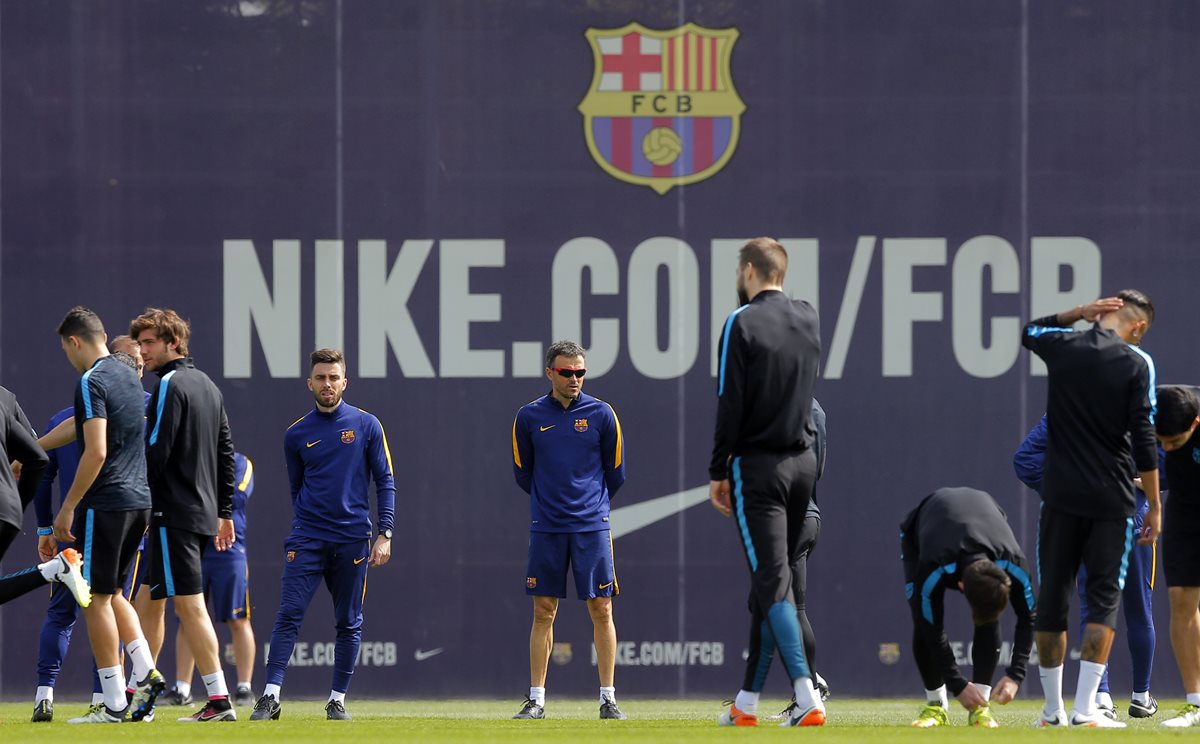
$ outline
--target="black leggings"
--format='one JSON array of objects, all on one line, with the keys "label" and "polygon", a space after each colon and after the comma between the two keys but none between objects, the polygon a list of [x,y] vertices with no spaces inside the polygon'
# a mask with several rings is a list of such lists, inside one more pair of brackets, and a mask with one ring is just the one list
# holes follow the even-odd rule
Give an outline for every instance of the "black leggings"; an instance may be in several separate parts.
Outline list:
[{"label": "black leggings", "polygon": [[[43,587],[47,582],[38,568],[34,566],[17,572],[0,577],[0,604],[6,603],[13,599]],[[2,558],[21,530],[14,526],[7,524],[0,524],[0,558]]]}]

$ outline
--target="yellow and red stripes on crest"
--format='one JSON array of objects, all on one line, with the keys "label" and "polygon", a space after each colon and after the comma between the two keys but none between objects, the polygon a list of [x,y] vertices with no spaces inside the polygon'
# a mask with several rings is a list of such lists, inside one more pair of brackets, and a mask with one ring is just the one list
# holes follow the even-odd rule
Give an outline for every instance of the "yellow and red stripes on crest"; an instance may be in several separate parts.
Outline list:
[{"label": "yellow and red stripes on crest", "polygon": [[728,40],[724,38],[698,34],[688,32],[665,40],[662,48],[663,62],[664,89],[678,91],[722,91],[728,89],[720,71],[720,60]]}]

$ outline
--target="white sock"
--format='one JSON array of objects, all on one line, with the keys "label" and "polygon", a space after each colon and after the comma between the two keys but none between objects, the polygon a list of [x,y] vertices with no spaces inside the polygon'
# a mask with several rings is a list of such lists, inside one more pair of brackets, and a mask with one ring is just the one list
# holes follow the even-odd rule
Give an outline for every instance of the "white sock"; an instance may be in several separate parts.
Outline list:
[{"label": "white sock", "polygon": [[38,568],[46,582],[54,582],[59,572],[63,567],[63,561],[56,557],[44,563],[39,564]]},{"label": "white sock", "polygon": [[123,711],[127,706],[125,694],[125,686],[124,671],[122,665],[97,669],[99,675],[103,692],[103,702],[111,710],[115,712]]},{"label": "white sock", "polygon": [[927,703],[931,705],[939,705],[944,709],[948,709],[948,692],[944,684],[933,690],[926,690],[927,699]]},{"label": "white sock", "polygon": [[1052,715],[1064,708],[1062,693],[1063,665],[1055,667],[1039,666],[1039,673],[1044,693],[1045,701],[1043,712],[1048,715]]},{"label": "white sock", "polygon": [[545,701],[546,687],[536,687],[530,686],[529,699],[536,704],[544,707]]},{"label": "white sock", "polygon": [[237,684],[237,689],[240,691],[244,690],[248,691],[251,690],[251,681],[241,681],[239,680]]},{"label": "white sock", "polygon": [[205,686],[206,691],[210,699],[222,697],[228,697],[228,691],[223,672],[219,670],[209,675],[202,675],[202,680]]},{"label": "white sock", "polygon": [[154,668],[154,662],[149,650],[149,646],[145,639],[139,638],[126,645],[126,652],[132,663],[132,673],[130,681],[135,683],[145,680],[150,671]]},{"label": "white sock", "polygon": [[753,692],[745,690],[739,690],[734,701],[734,707],[745,713],[756,714],[760,696],[760,692]]},{"label": "white sock", "polygon": [[600,702],[602,704],[607,701],[615,703],[615,686],[611,687],[606,687],[602,686],[599,688]]},{"label": "white sock", "polygon": [[91,704],[94,705],[101,703],[105,700],[102,691],[101,693],[93,692],[92,697]]},{"label": "white sock", "polygon": [[1081,660],[1080,665],[1078,683],[1075,699],[1075,712],[1083,716],[1090,716],[1096,712],[1095,699],[1105,668],[1104,664]]},{"label": "white sock", "polygon": [[187,682],[176,680],[175,687],[176,691],[184,698],[188,697],[191,693],[191,686],[190,682]]},{"label": "white sock", "polygon": [[54,688],[50,686],[38,686],[35,697],[35,706],[43,700],[48,700],[53,704],[54,692]]},{"label": "white sock", "polygon": [[333,690],[331,690],[328,702],[336,701],[344,704],[346,693]]},{"label": "white sock", "polygon": [[1144,705],[1148,705],[1150,701],[1150,695],[1148,690],[1141,692],[1133,692],[1131,699],[1133,701]]},{"label": "white sock", "polygon": [[1108,708],[1115,708],[1110,692],[1098,692],[1096,696],[1096,702],[1098,706],[1102,706]]},{"label": "white sock", "polygon": [[990,694],[992,690],[992,686],[978,683],[972,683],[981,694],[985,700],[990,700]]},{"label": "white sock", "polygon": [[1186,700],[1187,704],[1193,705],[1200,706],[1200,693],[1186,693]]},{"label": "white sock", "polygon": [[820,700],[820,696],[816,692],[810,677],[802,677],[795,680],[793,684],[797,703],[801,712],[815,707],[824,711],[824,708]]},{"label": "white sock", "polygon": [[264,688],[264,696],[273,696],[278,703],[281,698],[281,686],[276,684],[266,684]]}]

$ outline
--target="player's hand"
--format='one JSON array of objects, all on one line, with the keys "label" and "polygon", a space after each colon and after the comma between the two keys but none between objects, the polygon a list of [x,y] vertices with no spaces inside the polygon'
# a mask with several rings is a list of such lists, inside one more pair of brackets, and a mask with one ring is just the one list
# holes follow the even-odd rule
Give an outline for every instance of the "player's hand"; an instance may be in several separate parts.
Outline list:
[{"label": "player's hand", "polygon": [[218,551],[227,551],[232,547],[235,541],[235,536],[234,525],[232,519],[219,518],[218,523],[218,532],[214,539],[214,545]]},{"label": "player's hand", "polygon": [[13,460],[10,464],[10,466],[14,479],[19,481],[22,470],[22,462]]},{"label": "player's hand", "polygon": [[384,565],[390,560],[391,554],[391,540],[382,536],[377,537],[371,551],[370,559],[367,565],[380,567]]},{"label": "player's hand", "polygon": [[1162,525],[1161,505],[1159,508],[1151,507],[1147,512],[1143,521],[1142,533],[1138,540],[1138,544],[1143,545],[1149,545],[1154,543],[1157,538],[1161,533]]},{"label": "player's hand", "polygon": [[987,705],[987,701],[977,687],[973,683],[968,683],[962,692],[956,696],[958,700],[967,710],[974,710],[979,707]]},{"label": "player's hand", "polygon": [[55,518],[53,524],[53,538],[61,543],[75,543],[75,538],[71,532],[73,524],[74,511],[64,506],[58,513]]},{"label": "player's hand", "polygon": [[58,544],[52,535],[40,535],[38,538],[38,554],[41,561],[46,562],[53,558],[58,552]]},{"label": "player's hand", "polygon": [[1100,316],[1120,309],[1124,306],[1124,301],[1117,297],[1108,297],[1099,299],[1080,307],[1081,318],[1089,322],[1095,322]]},{"label": "player's hand", "polygon": [[732,513],[732,509],[730,493],[730,481],[727,479],[718,481],[710,481],[710,501],[715,509],[725,517],[729,517]]},{"label": "player's hand", "polygon": [[1019,687],[1018,683],[1006,675],[997,684],[993,689],[990,698],[991,702],[1003,705],[1009,703],[1014,699]]}]

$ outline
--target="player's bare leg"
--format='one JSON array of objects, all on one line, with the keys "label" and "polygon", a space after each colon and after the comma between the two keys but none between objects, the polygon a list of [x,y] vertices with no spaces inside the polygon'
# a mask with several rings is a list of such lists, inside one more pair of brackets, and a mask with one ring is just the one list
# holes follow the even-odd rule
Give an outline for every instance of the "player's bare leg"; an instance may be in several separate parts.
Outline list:
[{"label": "player's bare leg", "polygon": [[195,661],[181,622],[177,632],[175,645],[176,667],[176,687],[178,690],[178,683],[183,682],[190,686],[194,673]]},{"label": "player's bare leg", "polygon": [[610,597],[598,597],[587,600],[588,609],[593,623],[594,633],[594,642],[597,653],[597,665],[600,682],[600,719],[626,719],[625,714],[621,712],[616,703],[614,682],[615,676],[615,662],[617,639],[612,609],[612,601]]},{"label": "player's bare leg", "polygon": [[598,597],[587,600],[587,604],[594,628],[594,642],[597,654],[597,667],[601,687],[614,687],[617,638],[613,618],[611,597]]},{"label": "player's bare leg", "polygon": [[530,662],[530,687],[545,687],[548,664],[553,645],[553,626],[558,607],[558,599],[554,597],[534,596],[533,601],[533,622],[531,630],[529,650]]},{"label": "player's bare leg", "polygon": [[1173,649],[1187,698],[1185,705],[1175,716],[1164,721],[1161,725],[1169,727],[1191,727],[1200,725],[1200,587],[1167,587],[1171,608],[1170,635]]},{"label": "player's bare leg", "polygon": [[175,609],[180,622],[180,627],[186,637],[197,667],[203,677],[220,671],[219,646],[214,627],[206,608],[202,593],[194,595],[180,595],[175,597]]},{"label": "player's bare leg", "polygon": [[227,621],[231,632],[237,672],[237,680],[239,688],[251,686],[256,656],[255,637],[249,618],[240,618]]},{"label": "player's bare leg", "polygon": [[93,594],[91,606],[82,610],[87,623],[88,636],[98,668],[115,667],[122,662],[119,651],[120,637],[117,622],[113,609],[113,595]]},{"label": "player's bare leg", "polygon": [[135,594],[133,605],[140,619],[140,622],[152,655],[156,661],[161,651],[165,637],[165,607],[166,599],[158,600],[151,599],[150,592],[145,586]]}]

